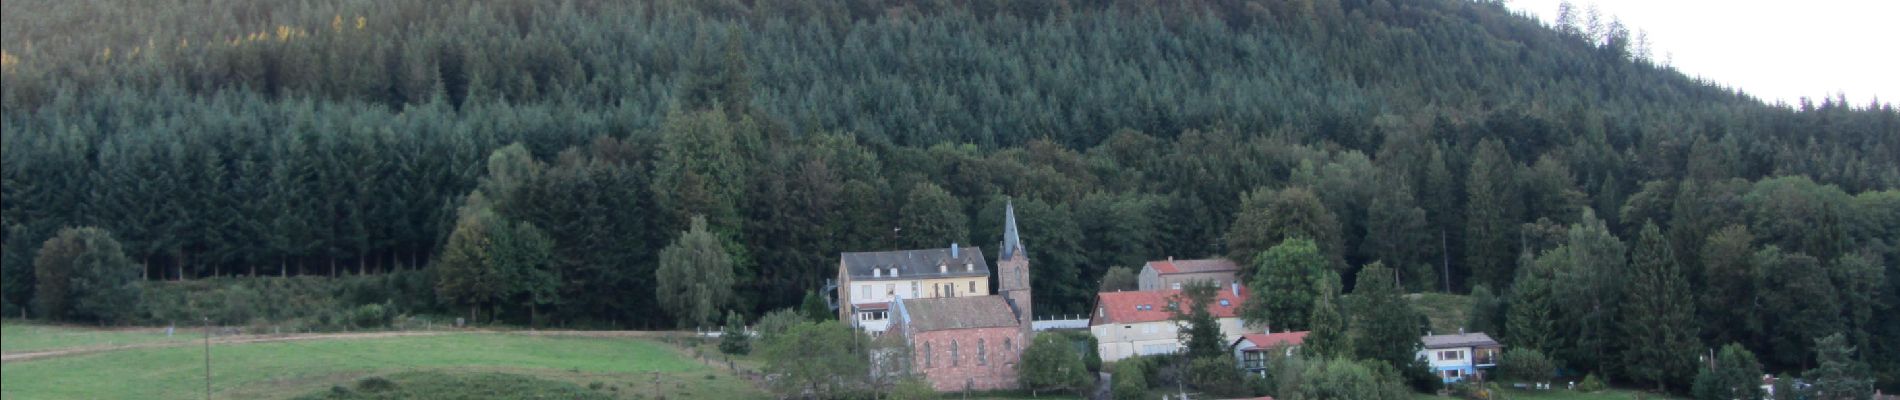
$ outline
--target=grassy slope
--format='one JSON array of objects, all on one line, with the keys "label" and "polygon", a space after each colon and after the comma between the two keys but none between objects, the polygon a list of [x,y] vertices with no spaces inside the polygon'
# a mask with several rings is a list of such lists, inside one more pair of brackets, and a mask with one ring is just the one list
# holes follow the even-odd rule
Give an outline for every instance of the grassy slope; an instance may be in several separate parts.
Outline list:
[{"label": "grassy slope", "polygon": [[1422,293],[1408,296],[1417,309],[1430,319],[1433,333],[1455,333],[1466,321],[1466,314],[1470,307],[1470,300],[1468,296],[1439,293]]},{"label": "grassy slope", "polygon": [[[350,383],[365,376],[411,371],[439,370],[513,373],[583,384],[597,381],[623,388],[620,394],[664,390],[675,395],[715,398],[759,398],[763,393],[721,371],[695,363],[672,348],[644,339],[548,337],[502,334],[453,334],[429,337],[262,343],[213,347],[213,391],[221,398],[281,398]],[[200,396],[203,390],[203,348],[187,346],[167,348],[130,350],[12,363],[5,365],[6,383],[0,393],[3,398],[175,398]]]},{"label": "grassy slope", "polygon": [[177,336],[167,337],[162,329],[144,328],[133,330],[102,330],[71,326],[45,325],[16,320],[0,321],[0,353],[15,353],[64,348],[110,346],[171,341],[188,341],[200,338],[201,331],[183,330]]}]

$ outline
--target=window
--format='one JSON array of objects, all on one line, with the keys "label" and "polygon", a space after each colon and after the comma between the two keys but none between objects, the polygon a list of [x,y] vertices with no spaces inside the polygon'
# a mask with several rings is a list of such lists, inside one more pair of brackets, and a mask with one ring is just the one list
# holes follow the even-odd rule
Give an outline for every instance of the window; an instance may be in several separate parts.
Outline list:
[{"label": "window", "polygon": [[869,285],[860,286],[861,297],[865,300],[868,300],[872,298],[872,294],[871,293],[872,289]]},{"label": "window", "polygon": [[1443,377],[1447,379],[1459,379],[1462,375],[1462,370],[1453,369],[1451,370],[1443,370]]},{"label": "window", "polygon": [[1454,361],[1463,359],[1463,354],[1461,351],[1457,351],[1443,351],[1439,352],[1439,360],[1444,361]]},{"label": "window", "polygon": [[1181,289],[1181,285],[1179,282],[1175,282],[1171,284],[1171,288],[1175,290],[1177,290]]},{"label": "window", "polygon": [[899,271],[896,267],[892,267],[891,269],[890,267],[890,276],[893,277],[898,277],[899,275]]},{"label": "window", "polygon": [[1219,302],[1220,306],[1225,307],[1231,307],[1231,303],[1229,299],[1220,299]]},{"label": "window", "polygon": [[887,297],[894,295],[895,285],[893,284],[886,284],[885,289],[885,294]]},{"label": "window", "polygon": [[959,366],[960,362],[959,353],[959,343],[953,339],[950,350],[950,356],[951,366],[955,367]]},{"label": "window", "polygon": [[934,365],[934,355],[932,352],[932,345],[928,342],[924,342],[922,353],[924,354],[925,368],[932,368]]},{"label": "window", "polygon": [[915,282],[911,282],[911,294],[912,292],[911,298],[915,298],[919,297],[920,290],[919,283]]},{"label": "window", "polygon": [[874,277],[882,277],[882,275],[883,269],[875,268],[874,269]]},{"label": "window", "polygon": [[1015,349],[1014,350],[1013,344],[1010,338],[1006,338],[1004,343],[1006,352],[1013,353]]},{"label": "window", "polygon": [[978,340],[978,366],[988,366],[986,340],[980,338]]},{"label": "window", "polygon": [[968,284],[968,292],[971,293],[976,293],[975,285],[975,281],[969,281]]}]

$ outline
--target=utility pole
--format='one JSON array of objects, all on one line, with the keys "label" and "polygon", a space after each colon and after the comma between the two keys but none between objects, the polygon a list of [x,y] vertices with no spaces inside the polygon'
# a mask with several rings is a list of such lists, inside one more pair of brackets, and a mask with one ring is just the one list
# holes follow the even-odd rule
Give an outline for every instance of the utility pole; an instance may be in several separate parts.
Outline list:
[{"label": "utility pole", "polygon": [[206,336],[205,337],[205,395],[207,400],[211,400],[211,362],[210,347],[212,331],[209,325],[208,317],[204,317],[204,323]]}]

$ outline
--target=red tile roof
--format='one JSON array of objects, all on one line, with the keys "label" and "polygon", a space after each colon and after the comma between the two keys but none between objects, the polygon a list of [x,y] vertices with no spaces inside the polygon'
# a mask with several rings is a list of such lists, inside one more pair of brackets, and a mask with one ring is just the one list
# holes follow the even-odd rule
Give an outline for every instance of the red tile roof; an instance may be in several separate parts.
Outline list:
[{"label": "red tile roof", "polygon": [[[1091,319],[1091,325],[1151,322],[1169,320],[1172,314],[1167,307],[1180,290],[1153,290],[1143,291],[1105,292],[1098,294],[1098,309]],[[1216,318],[1236,317],[1238,309],[1246,298],[1248,291],[1243,287],[1238,289],[1237,295],[1232,287],[1219,290],[1216,301],[1209,305],[1213,314]],[[1226,305],[1221,305],[1221,300],[1226,300]]]},{"label": "red tile roof", "polygon": [[1212,259],[1184,260],[1158,260],[1148,262],[1148,266],[1152,267],[1160,274],[1215,272],[1236,272],[1240,269],[1235,262],[1222,258]]},{"label": "red tile roof", "polygon": [[1245,340],[1251,343],[1258,348],[1272,347],[1284,343],[1287,345],[1300,345],[1309,332],[1307,331],[1298,331],[1296,332],[1287,332],[1267,334],[1243,334],[1240,339],[1236,339],[1236,344],[1241,340]]}]

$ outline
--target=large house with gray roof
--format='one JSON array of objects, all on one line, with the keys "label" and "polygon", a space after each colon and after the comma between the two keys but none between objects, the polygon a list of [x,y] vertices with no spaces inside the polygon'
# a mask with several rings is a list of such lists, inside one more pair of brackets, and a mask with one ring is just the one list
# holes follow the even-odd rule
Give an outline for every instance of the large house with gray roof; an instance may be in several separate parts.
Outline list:
[{"label": "large house with gray roof", "polygon": [[953,243],[948,248],[870,252],[850,252],[841,254],[838,281],[838,317],[848,324],[879,335],[887,329],[893,300],[900,298],[918,299],[925,298],[985,296],[992,294],[989,283],[990,268],[981,248],[963,247]]}]

